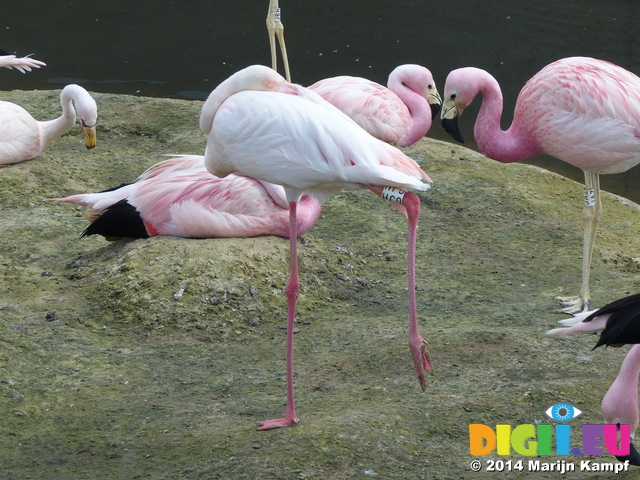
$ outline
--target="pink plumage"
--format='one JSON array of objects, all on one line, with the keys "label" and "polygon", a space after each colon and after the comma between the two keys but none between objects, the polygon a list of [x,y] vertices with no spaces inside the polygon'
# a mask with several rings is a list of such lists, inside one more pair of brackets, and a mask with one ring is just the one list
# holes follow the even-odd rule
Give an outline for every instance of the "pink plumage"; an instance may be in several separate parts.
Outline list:
[{"label": "pink plumage", "polygon": [[[231,175],[223,179],[211,175],[204,167],[204,156],[182,156],[169,159],[152,167],[142,174],[134,183],[104,192],[74,195],[50,200],[83,205],[95,212],[92,225],[88,227],[86,234],[98,233],[107,237],[167,235],[194,238],[233,237],[247,237],[263,235],[289,236],[288,207],[283,188],[242,175]],[[304,234],[317,220],[321,211],[321,203],[305,195],[300,201],[300,214],[301,222],[298,234]],[[124,206],[134,208],[144,226],[144,230],[140,229],[123,230],[124,216],[132,213]]]},{"label": "pink plumage", "polygon": [[451,71],[446,80],[442,116],[443,127],[455,138],[463,142],[458,126],[458,118],[476,95],[482,94],[483,100],[474,128],[474,136],[479,148],[486,156],[502,162],[514,162],[540,154],[548,154],[582,169],[585,175],[585,238],[583,250],[582,284],[579,296],[562,298],[567,313],[577,313],[588,309],[590,303],[589,273],[595,235],[601,212],[599,174],[621,173],[640,163],[640,78],[625,69],[605,61],[583,57],[574,57],[559,60],[545,67],[528,81],[518,96],[511,126],[505,131],[499,126],[504,103],[498,82],[487,72],[477,68],[467,67]]},{"label": "pink plumage", "polygon": [[389,76],[387,87],[360,77],[344,76],[333,77],[318,81],[309,87],[352,119],[365,130],[378,139],[404,146],[411,145],[425,136],[430,128],[434,117],[440,108],[441,100],[431,73],[428,69],[419,65],[408,64],[396,67]]}]

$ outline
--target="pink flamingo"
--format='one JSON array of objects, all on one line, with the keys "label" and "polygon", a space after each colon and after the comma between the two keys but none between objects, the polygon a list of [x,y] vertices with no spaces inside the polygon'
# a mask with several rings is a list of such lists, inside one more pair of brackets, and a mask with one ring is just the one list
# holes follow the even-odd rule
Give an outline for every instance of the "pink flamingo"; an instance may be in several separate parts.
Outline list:
[{"label": "pink flamingo", "polygon": [[[100,234],[108,238],[145,238],[158,235],[167,235],[190,238],[245,237],[264,235],[275,235],[287,238],[289,234],[288,217],[288,206],[283,187],[240,175],[230,175],[223,179],[211,175],[204,167],[204,156],[183,156],[169,159],[152,167],[141,175],[134,183],[104,192],[74,195],[50,200],[88,206],[91,223],[82,235]],[[299,213],[301,220],[298,236],[304,233],[315,224],[321,212],[321,203],[305,194],[300,200]]]},{"label": "pink flamingo", "polygon": [[29,55],[25,57],[17,58],[16,55],[12,55],[5,51],[0,49],[0,67],[11,69],[15,69],[22,73],[30,72],[34,68],[39,68],[47,65],[43,62],[32,58]]},{"label": "pink flamingo", "polygon": [[290,276],[286,288],[288,303],[287,346],[287,399],[284,418],[259,422],[259,429],[263,430],[294,425],[298,422],[295,406],[293,384],[293,336],[296,300],[300,286],[297,262],[297,203],[305,192],[323,202],[333,193],[346,189],[370,189],[380,196],[396,201],[396,208],[406,213],[409,221],[409,259],[410,347],[421,386],[426,387],[424,371],[431,371],[425,342],[418,332],[415,297],[415,237],[420,203],[417,196],[396,189],[427,190],[430,179],[414,161],[395,148],[372,137],[341,112],[312,91],[290,83],[270,68],[255,65],[237,72],[219,85],[209,96],[203,107],[200,119],[200,128],[208,137],[204,163],[210,172],[221,177],[238,172],[269,182],[283,185],[289,205],[290,225]]},{"label": "pink flamingo", "polygon": [[589,273],[597,225],[601,214],[599,175],[624,172],[640,162],[640,78],[625,69],[605,61],[582,57],[561,59],[547,66],[528,81],[517,98],[512,125],[504,132],[499,125],[504,103],[498,82],[486,71],[471,67],[454,70],[448,76],[445,87],[444,103],[441,115],[443,126],[456,140],[463,141],[456,121],[477,94],[482,94],[483,100],[474,129],[474,135],[479,148],[486,156],[505,163],[514,162],[540,154],[548,154],[582,169],[585,176],[584,236],[581,291],[578,296],[559,298],[566,307],[562,311],[572,313],[588,310],[590,302]]},{"label": "pink flamingo", "polygon": [[85,146],[92,149],[96,143],[97,104],[89,93],[83,88],[74,84],[65,86],[60,95],[60,101],[63,111],[61,116],[56,119],[48,121],[37,121],[23,108],[10,102],[0,101],[0,164],[12,164],[38,157],[49,143],[67,132],[74,126],[76,119],[76,110],[85,133]]},{"label": "pink flamingo", "polygon": [[[574,317],[559,321],[565,327],[549,330],[547,334],[571,334],[588,333],[601,331],[601,335],[594,349],[602,345],[617,347],[627,344],[634,344],[627,354],[621,366],[619,374],[603,398],[601,405],[603,416],[607,424],[630,424],[630,432],[632,440],[639,422],[638,395],[638,379],[640,372],[640,293],[622,298],[608,304],[597,310],[581,313]],[[640,465],[640,454],[631,443],[629,456],[616,456],[621,461],[629,460],[631,465]]]},{"label": "pink flamingo", "polygon": [[341,76],[324,79],[317,82],[309,87],[354,120],[359,125],[375,137],[386,142],[391,142],[404,146],[412,145],[425,136],[440,108],[442,102],[431,73],[428,69],[419,65],[408,64],[396,67],[389,76],[387,87],[360,77]]},{"label": "pink flamingo", "polygon": [[640,417],[638,403],[638,378],[640,374],[640,344],[635,344],[628,352],[622,364],[618,375],[601,401],[601,410],[606,424],[629,425],[631,441],[629,455],[623,456],[616,455],[617,460],[624,461],[628,460],[631,465],[640,466],[640,454],[633,445],[633,439],[639,423]]}]

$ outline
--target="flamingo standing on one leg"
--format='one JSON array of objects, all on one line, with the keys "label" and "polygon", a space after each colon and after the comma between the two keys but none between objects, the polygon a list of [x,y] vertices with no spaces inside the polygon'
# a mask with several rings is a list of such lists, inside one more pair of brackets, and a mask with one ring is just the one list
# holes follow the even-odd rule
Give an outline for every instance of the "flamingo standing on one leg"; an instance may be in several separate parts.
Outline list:
[{"label": "flamingo standing on one leg", "polygon": [[514,162],[540,154],[548,154],[582,169],[585,175],[584,235],[581,290],[577,297],[559,298],[567,306],[562,311],[572,313],[588,310],[590,302],[589,275],[595,235],[602,208],[600,198],[599,174],[623,173],[640,162],[640,78],[625,69],[605,61],[582,57],[560,59],[545,67],[527,82],[517,98],[512,125],[504,132],[499,125],[504,103],[498,82],[487,71],[469,67],[451,71],[446,81],[443,106],[441,115],[443,126],[456,140],[463,141],[457,123],[458,118],[478,93],[483,95],[483,100],[474,129],[474,135],[479,148],[484,155],[505,163]]},{"label": "flamingo standing on one leg", "polygon": [[0,48],[0,67],[11,69],[15,69],[22,73],[30,72],[34,68],[39,68],[46,65],[44,62],[34,59],[29,56],[18,58],[14,55],[10,54]]},{"label": "flamingo standing on one leg", "polygon": [[293,336],[296,300],[300,286],[297,263],[297,205],[302,194],[307,193],[322,201],[339,190],[368,188],[384,198],[392,196],[399,210],[405,211],[409,221],[409,249],[410,347],[422,388],[426,387],[424,371],[431,371],[424,339],[418,334],[415,292],[415,238],[420,201],[414,194],[399,192],[394,188],[427,190],[430,179],[414,161],[395,148],[370,136],[342,113],[313,92],[288,82],[273,70],[265,67],[252,66],[234,74],[215,89],[204,104],[200,120],[200,128],[208,136],[205,160],[206,168],[215,175],[223,177],[236,171],[266,181],[283,185],[289,205],[290,232],[290,276],[286,288],[288,303],[287,348],[287,402],[284,418],[261,422],[258,428],[262,430],[294,425],[298,422],[294,401],[293,380]]},{"label": "flamingo standing on one leg", "polygon": [[432,120],[437,114],[442,102],[431,73],[428,69],[419,65],[408,64],[396,67],[389,76],[387,87],[360,77],[341,76],[324,79],[317,82],[309,87],[352,119],[369,133],[378,139],[404,146],[412,145],[426,135],[432,125]]},{"label": "flamingo standing on one leg", "polygon": [[272,63],[273,70],[277,71],[277,56],[275,39],[278,38],[280,49],[282,54],[285,73],[285,78],[290,82],[291,78],[284,36],[284,26],[281,21],[281,12],[278,0],[270,0],[266,22],[269,38]]},{"label": "flamingo standing on one leg", "polygon": [[[546,333],[553,334],[575,334],[601,331],[600,337],[594,349],[602,345],[619,347],[625,344],[635,344],[628,352],[622,364],[619,374],[602,400],[601,408],[606,424],[629,424],[632,440],[639,422],[638,395],[638,379],[640,372],[640,293],[622,298],[608,304],[597,310],[581,313],[575,317],[559,321],[564,327],[553,329]],[[632,465],[640,465],[640,454],[631,443],[629,456],[617,456],[620,461],[629,460]]]},{"label": "flamingo standing on one leg", "polygon": [[[136,182],[103,192],[74,195],[50,200],[88,206],[91,223],[82,235],[100,234],[109,239],[122,238],[145,238],[158,235],[168,235],[191,238],[247,237],[263,235],[275,235],[287,238],[289,234],[288,205],[283,187],[240,175],[230,175],[223,179],[215,177],[206,170],[203,156],[183,156],[170,159],[153,166],[138,178]],[[297,234],[302,235],[314,225],[321,212],[321,203],[312,197],[304,194],[300,200],[298,213],[301,220]]]},{"label": "flamingo standing on one leg", "polygon": [[0,101],[0,164],[11,164],[34,158],[41,154],[48,144],[70,130],[76,122],[76,110],[85,133],[85,144],[87,148],[94,148],[96,140],[97,107],[95,101],[85,89],[75,84],[65,86],[60,95],[60,101],[63,112],[61,116],[56,119],[48,121],[37,121],[23,108],[10,102]]}]

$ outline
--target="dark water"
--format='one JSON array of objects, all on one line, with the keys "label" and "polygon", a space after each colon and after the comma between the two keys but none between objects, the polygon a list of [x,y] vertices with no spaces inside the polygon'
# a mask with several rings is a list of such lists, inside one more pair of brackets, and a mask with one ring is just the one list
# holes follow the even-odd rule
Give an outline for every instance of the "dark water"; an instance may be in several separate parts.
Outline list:
[{"label": "dark water", "polygon": [[[490,71],[502,85],[505,99],[504,128],[509,125],[517,94],[524,83],[543,66],[562,57],[581,55],[610,60],[640,75],[640,48],[639,33],[640,3],[636,0],[535,0],[353,0],[328,0],[318,1],[280,0],[293,81],[305,85],[326,77],[342,74],[363,76],[385,84],[388,73],[399,63],[419,63],[430,68],[441,91],[448,71],[463,66],[476,66]],[[268,0],[237,0],[229,2],[196,0],[68,1],[36,0],[3,0],[0,21],[0,48],[20,54],[32,53],[49,66],[25,75],[7,71],[0,72],[0,90],[21,89],[57,89],[70,82],[82,83],[89,91],[203,100],[220,81],[242,67],[256,63],[271,64],[265,25]],[[602,187],[640,202],[640,166],[625,174],[602,176]],[[582,181],[582,173],[574,167],[541,156],[531,162]],[[477,106],[468,108],[461,122],[463,132],[470,141]],[[451,140],[436,123],[428,134],[433,138]]]}]

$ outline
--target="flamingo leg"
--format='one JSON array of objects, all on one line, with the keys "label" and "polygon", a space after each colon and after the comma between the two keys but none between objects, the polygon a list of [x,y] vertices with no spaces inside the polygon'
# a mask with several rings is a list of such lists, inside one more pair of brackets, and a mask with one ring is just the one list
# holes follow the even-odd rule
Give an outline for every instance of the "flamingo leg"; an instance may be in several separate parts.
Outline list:
[{"label": "flamingo leg", "polygon": [[417,374],[423,391],[426,389],[426,384],[425,371],[433,374],[427,349],[427,344],[418,331],[415,273],[416,235],[418,222],[420,211],[420,198],[411,193],[405,193],[402,203],[406,210],[409,225],[408,244],[408,282],[409,304],[409,314],[410,318],[409,327],[409,345],[413,358]]},{"label": "flamingo leg", "polygon": [[299,421],[295,410],[294,393],[293,368],[293,350],[296,301],[300,288],[300,281],[298,273],[297,256],[297,233],[296,202],[289,202],[289,228],[290,250],[290,276],[285,290],[288,302],[287,341],[286,361],[287,377],[287,398],[284,418],[278,419],[262,421],[258,423],[258,430],[265,430],[296,425]]},{"label": "flamingo leg", "polygon": [[590,296],[589,287],[590,269],[597,228],[602,212],[602,207],[600,195],[600,187],[599,174],[594,172],[585,171],[585,205],[583,211],[584,230],[582,272],[582,279],[580,292],[578,296],[570,297],[557,297],[566,307],[559,310],[559,312],[572,314],[576,314],[589,310],[590,304]]},{"label": "flamingo leg", "polygon": [[285,42],[284,37],[284,26],[280,19],[280,10],[278,0],[270,0],[269,8],[266,22],[269,38],[272,63],[272,68],[277,72],[277,55],[275,39],[277,37],[282,55],[285,72],[285,78],[291,83],[291,79]]}]

